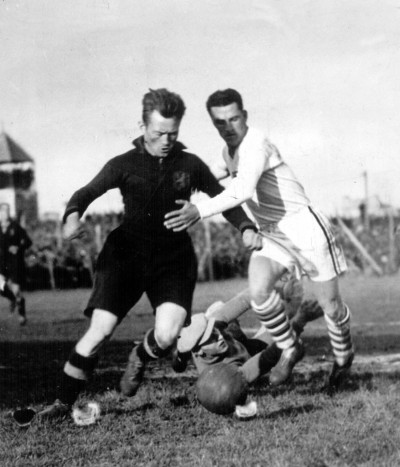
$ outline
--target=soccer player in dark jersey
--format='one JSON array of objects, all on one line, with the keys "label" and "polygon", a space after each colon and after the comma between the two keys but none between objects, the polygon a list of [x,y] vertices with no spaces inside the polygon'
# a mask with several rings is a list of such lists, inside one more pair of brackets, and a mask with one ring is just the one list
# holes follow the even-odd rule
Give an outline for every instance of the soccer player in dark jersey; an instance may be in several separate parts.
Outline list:
[{"label": "soccer player in dark jersey", "polygon": [[[146,362],[166,356],[170,351],[184,325],[190,322],[191,305],[197,274],[197,263],[191,240],[187,232],[174,233],[164,227],[164,215],[176,207],[176,200],[189,200],[192,193],[199,190],[213,197],[223,190],[205,163],[196,156],[185,151],[185,146],[177,140],[181,121],[186,107],[180,96],[165,89],[151,90],[143,96],[142,127],[143,136],[133,141],[134,148],[126,153],[111,159],[90,183],[74,193],[67,206],[64,216],[64,237],[72,239],[80,235],[81,229],[80,218],[90,204],[109,189],[120,188],[125,208],[123,222],[119,227],[110,233],[98,258],[93,290],[84,314],[91,318],[89,329],[76,345],[64,367],[63,381],[56,401],[41,415],[48,416],[66,414],[95,368],[99,348],[109,339],[116,327],[145,291],[155,312],[155,326],[146,333],[142,343],[135,347],[130,355],[126,371],[121,381],[121,391],[128,396],[134,396],[142,380]],[[242,232],[245,245],[252,250],[262,246],[256,228],[240,207],[224,213],[225,217]]]},{"label": "soccer player in dark jersey", "polygon": [[25,252],[32,244],[31,240],[23,227],[10,217],[10,206],[5,202],[0,205],[0,294],[10,301],[10,311],[13,312],[17,308],[19,324],[22,326],[26,324],[26,312],[25,299],[22,292],[25,282],[26,277],[25,258]]}]

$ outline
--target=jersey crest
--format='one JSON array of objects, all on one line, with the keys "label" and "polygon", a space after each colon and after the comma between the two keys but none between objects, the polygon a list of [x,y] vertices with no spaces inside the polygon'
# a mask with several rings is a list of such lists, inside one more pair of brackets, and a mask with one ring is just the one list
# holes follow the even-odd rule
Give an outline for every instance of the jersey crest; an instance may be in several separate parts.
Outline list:
[{"label": "jersey crest", "polygon": [[173,188],[177,191],[183,191],[189,188],[190,186],[190,174],[186,172],[182,171],[175,171],[172,176],[173,182]]}]

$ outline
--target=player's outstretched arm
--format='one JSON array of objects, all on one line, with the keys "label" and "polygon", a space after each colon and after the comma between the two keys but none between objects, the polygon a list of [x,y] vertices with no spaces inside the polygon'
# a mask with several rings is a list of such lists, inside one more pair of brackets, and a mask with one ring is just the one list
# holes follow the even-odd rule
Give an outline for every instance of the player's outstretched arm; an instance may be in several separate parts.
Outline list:
[{"label": "player's outstretched arm", "polygon": [[[183,205],[182,209],[176,210],[166,214],[164,224],[167,228],[177,232],[188,228],[201,218],[198,208],[193,204],[183,200],[177,200],[177,204]],[[207,194],[212,198],[225,190],[211,172],[209,167],[200,159],[196,158],[196,166],[195,175],[192,188]],[[255,225],[240,206],[236,205],[231,209],[224,210],[223,215],[233,226],[243,233],[249,228],[258,231]]]},{"label": "player's outstretched arm", "polygon": [[67,205],[63,218],[64,223],[65,223],[69,215],[74,212],[79,213],[79,219],[93,201],[111,189],[116,188],[119,186],[122,180],[122,171],[115,168],[113,160],[110,160],[89,183],[75,192],[72,196]]},{"label": "player's outstretched arm", "polygon": [[226,302],[215,302],[206,310],[205,314],[208,319],[212,317],[217,321],[223,321],[228,323],[238,318],[247,311],[251,309],[250,300],[249,289],[246,289],[241,292]]}]

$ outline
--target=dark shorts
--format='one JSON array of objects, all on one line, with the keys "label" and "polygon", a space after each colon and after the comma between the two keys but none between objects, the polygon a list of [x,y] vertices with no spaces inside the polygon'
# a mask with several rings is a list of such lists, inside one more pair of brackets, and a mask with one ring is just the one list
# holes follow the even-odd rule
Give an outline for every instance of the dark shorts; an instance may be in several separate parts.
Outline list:
[{"label": "dark shorts", "polygon": [[93,290],[84,314],[90,317],[94,308],[106,310],[116,315],[120,322],[137,302],[145,291],[154,310],[164,302],[171,302],[183,307],[187,311],[187,315],[190,320],[193,294],[197,277],[197,261],[192,244],[189,238],[176,242],[167,241],[156,243],[135,243],[127,239],[127,234],[117,229],[110,234],[100,254],[97,262]]},{"label": "dark shorts", "polygon": [[11,253],[3,263],[0,269],[0,273],[4,275],[7,279],[19,285],[23,288],[25,286],[26,278],[26,270],[24,261],[24,257],[19,255],[11,255]]}]

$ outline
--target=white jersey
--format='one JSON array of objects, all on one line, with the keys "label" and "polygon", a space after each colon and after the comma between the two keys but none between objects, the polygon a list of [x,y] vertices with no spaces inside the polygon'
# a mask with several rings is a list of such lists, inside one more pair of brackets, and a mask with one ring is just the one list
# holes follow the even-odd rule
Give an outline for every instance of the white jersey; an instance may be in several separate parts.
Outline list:
[{"label": "white jersey", "polygon": [[223,150],[223,160],[213,170],[219,179],[224,175],[229,175],[233,178],[228,187],[220,194],[213,198],[201,200],[196,205],[202,218],[208,217],[239,205],[245,202],[254,216],[260,227],[264,225],[274,224],[306,207],[310,204],[303,187],[297,179],[293,172],[283,160],[278,150],[268,139],[263,132],[249,127],[245,137],[231,158],[227,146]]}]

